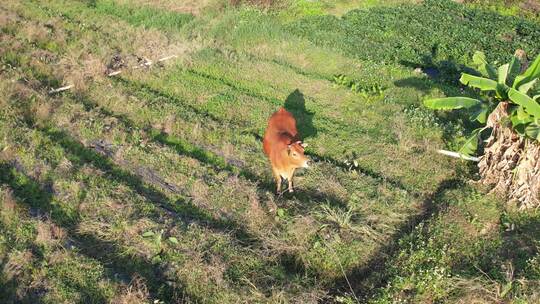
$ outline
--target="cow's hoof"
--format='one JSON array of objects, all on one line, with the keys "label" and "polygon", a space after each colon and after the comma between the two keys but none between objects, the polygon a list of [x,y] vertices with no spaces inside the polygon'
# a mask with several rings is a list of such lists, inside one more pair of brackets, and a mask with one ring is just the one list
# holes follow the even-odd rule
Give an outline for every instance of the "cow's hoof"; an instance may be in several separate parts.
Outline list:
[{"label": "cow's hoof", "polygon": [[293,193],[295,191],[293,189],[289,189],[288,191],[289,193]]}]

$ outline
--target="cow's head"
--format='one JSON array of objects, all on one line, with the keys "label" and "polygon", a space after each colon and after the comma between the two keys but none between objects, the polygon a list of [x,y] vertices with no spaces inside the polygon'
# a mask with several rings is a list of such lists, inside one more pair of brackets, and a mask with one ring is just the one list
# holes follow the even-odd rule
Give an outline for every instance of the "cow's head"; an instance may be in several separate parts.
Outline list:
[{"label": "cow's head", "polygon": [[295,167],[298,168],[308,168],[310,160],[309,159],[304,153],[304,149],[308,145],[300,141],[296,141],[296,142],[289,144],[287,148],[287,152],[290,164]]}]

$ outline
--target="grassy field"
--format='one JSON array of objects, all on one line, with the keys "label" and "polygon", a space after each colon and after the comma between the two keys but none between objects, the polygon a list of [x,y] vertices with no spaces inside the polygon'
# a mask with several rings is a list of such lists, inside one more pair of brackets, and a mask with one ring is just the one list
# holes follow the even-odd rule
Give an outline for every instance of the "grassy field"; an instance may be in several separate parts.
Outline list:
[{"label": "grassy field", "polygon": [[[540,24],[534,0],[524,7],[519,1],[466,1],[465,5],[443,0],[236,1],[108,0],[5,0],[0,5],[0,303],[537,303],[540,299],[540,210],[518,212],[474,183],[476,175],[473,165],[436,154],[437,148],[456,149],[473,128],[462,114],[435,113],[422,107],[423,98],[451,95],[466,90],[457,83],[459,73],[469,68],[473,51],[483,50],[490,60],[503,61],[520,47],[532,58],[539,53]],[[270,168],[262,152],[261,140],[268,116],[283,105],[294,114],[315,165],[298,173],[295,194],[276,195]],[[52,94],[49,90],[71,84],[72,89]],[[156,62],[169,54],[178,56],[170,61]],[[119,69],[122,73],[111,78],[106,75]],[[156,64],[141,67],[148,59]]]}]

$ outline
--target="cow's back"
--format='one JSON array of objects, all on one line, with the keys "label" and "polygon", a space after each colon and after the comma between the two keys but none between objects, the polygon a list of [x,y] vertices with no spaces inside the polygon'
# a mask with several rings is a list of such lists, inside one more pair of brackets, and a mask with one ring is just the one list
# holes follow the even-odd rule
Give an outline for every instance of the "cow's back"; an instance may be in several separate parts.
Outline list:
[{"label": "cow's back", "polygon": [[269,118],[268,125],[263,138],[263,150],[267,156],[274,154],[273,151],[278,151],[283,149],[297,137],[297,133],[296,122],[292,114],[282,107]]}]

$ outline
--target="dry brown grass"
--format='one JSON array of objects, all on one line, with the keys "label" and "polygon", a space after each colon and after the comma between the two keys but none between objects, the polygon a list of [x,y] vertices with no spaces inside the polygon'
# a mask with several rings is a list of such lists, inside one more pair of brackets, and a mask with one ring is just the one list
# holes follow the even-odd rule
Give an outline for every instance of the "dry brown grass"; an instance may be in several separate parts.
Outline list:
[{"label": "dry brown grass", "polygon": [[234,6],[238,6],[244,4],[259,6],[265,8],[269,8],[273,6],[282,5],[284,1],[278,0],[229,0],[229,3]]},{"label": "dry brown grass", "polygon": [[149,259],[151,259],[156,253],[151,245],[146,243],[142,239],[142,233],[149,231],[156,231],[157,229],[155,223],[151,220],[147,218],[141,218],[129,223],[131,225],[125,225],[122,231],[116,233],[119,240],[127,240],[131,243],[135,245],[137,253]]},{"label": "dry brown grass", "polygon": [[150,296],[144,278],[136,274],[132,279],[129,285],[124,288],[118,295],[109,301],[110,304],[143,304],[150,303]]},{"label": "dry brown grass", "polygon": [[236,295],[225,277],[225,273],[227,269],[227,263],[223,261],[221,256],[206,252],[190,251],[189,257],[183,265],[173,270],[176,277],[180,277],[183,281],[188,283],[191,288],[188,292],[189,293],[197,294],[199,290],[210,288],[210,292],[220,293],[223,303],[234,302],[233,299],[238,296]]},{"label": "dry brown grass", "polygon": [[42,25],[38,23],[34,22],[25,22],[20,24],[19,35],[28,42],[32,42],[43,43],[47,41],[51,38],[49,35],[49,30]]},{"label": "dry brown grass", "polygon": [[536,14],[540,14],[540,2],[537,0],[524,0],[520,5],[521,8],[527,11],[529,11]]},{"label": "dry brown grass", "polygon": [[164,119],[162,127],[162,132],[164,132],[166,134],[170,134],[173,132],[176,121],[176,117],[173,115],[169,115]]},{"label": "dry brown grass", "polygon": [[13,197],[13,193],[11,189],[1,188],[0,189],[0,198],[1,202],[0,207],[0,213],[4,219],[2,220],[9,220],[12,214],[15,209],[17,204],[15,198]]},{"label": "dry brown grass", "polygon": [[193,203],[198,206],[204,206],[208,207],[208,202],[210,197],[209,188],[203,181],[199,180],[196,180],[191,188],[191,196],[193,200]]},{"label": "dry brown grass", "polygon": [[313,237],[317,232],[319,228],[319,224],[310,216],[302,216],[295,219],[294,220],[290,227],[290,234],[294,243],[296,243],[302,246],[309,246],[311,241]]},{"label": "dry brown grass", "polygon": [[15,13],[1,9],[0,10],[0,28],[8,28],[16,26],[17,23],[20,19]]},{"label": "dry brown grass", "polygon": [[[4,112],[7,108],[8,110],[8,101],[6,97],[7,96],[4,96],[0,97],[0,109],[4,109]],[[3,94],[9,95],[8,92],[10,91],[10,87],[12,86],[8,86],[6,83],[2,82],[0,85],[0,91],[4,93]],[[1,49],[0,51],[0,56],[1,54]],[[0,38],[1,40],[1,35]]]},{"label": "dry brown grass", "polygon": [[70,258],[70,254],[71,254],[69,251],[61,249],[62,250],[56,250],[51,253],[47,258],[48,263],[52,265],[58,264],[62,263]]},{"label": "dry brown grass", "polygon": [[[347,191],[344,187],[335,176],[327,176],[326,178],[321,180],[320,184],[318,186],[317,190],[321,192],[335,197],[341,200],[345,201],[350,197]],[[298,187],[301,187],[302,177],[297,177],[295,180]]]},{"label": "dry brown grass", "polygon": [[59,62],[58,66],[65,78],[65,82],[73,85],[75,91],[83,92],[86,91],[94,79],[105,76],[106,67],[103,59],[99,58],[94,54],[88,53],[77,54],[71,53],[63,57]]},{"label": "dry brown grass", "polygon": [[140,5],[144,5],[164,10],[190,14],[197,15],[201,14],[204,10],[212,8],[219,8],[226,4],[227,0],[185,0],[181,1],[173,0],[133,0],[129,1],[125,0],[121,0],[120,2],[128,3],[132,3],[134,2]]},{"label": "dry brown grass", "polygon": [[221,154],[225,160],[226,161],[229,159],[234,158],[235,155],[237,155],[237,153],[235,153],[234,145],[231,144],[227,142],[221,146]]},{"label": "dry brown grass", "polygon": [[235,200],[240,202],[245,200],[247,204],[245,212],[241,216],[240,222],[250,231],[256,235],[265,234],[273,225],[273,220],[272,216],[268,216],[268,214],[260,200],[257,190],[250,182],[240,179],[236,176],[229,176],[225,182],[225,187],[227,190],[229,200],[233,201]]},{"label": "dry brown grass", "polygon": [[[493,280],[484,272],[482,277],[468,278],[457,277],[453,278],[456,298],[453,302],[462,304],[469,303],[514,303],[517,297],[520,299],[519,303],[539,303],[540,297],[540,283],[536,280],[529,280],[522,278],[517,278],[513,275],[515,269],[510,261],[501,266],[505,273],[505,283]],[[508,283],[512,285],[514,290],[513,292],[507,292]]]},{"label": "dry brown grass", "polygon": [[393,130],[398,140],[398,145],[400,149],[406,153],[413,153],[420,150],[424,151],[429,148],[433,146],[431,142],[427,140],[419,140],[413,137],[415,133],[411,126],[407,122],[407,118],[402,114],[397,114],[394,118],[393,126],[394,126]]},{"label": "dry brown grass", "polygon": [[42,125],[50,118],[52,111],[52,107],[50,103],[43,101],[39,101],[32,106],[32,114],[34,121],[37,125]]},{"label": "dry brown grass", "polygon": [[[45,50],[38,50],[33,52],[31,63],[34,68],[44,74],[53,75],[64,84],[74,85],[74,90],[81,92],[87,90],[92,81],[105,76],[107,71],[106,65],[112,56],[116,54],[118,50],[122,50],[122,57],[128,70],[138,65],[141,58],[147,58],[155,62],[162,57],[173,55],[179,56],[168,62],[186,60],[188,54],[197,49],[196,43],[178,42],[178,37],[173,41],[166,34],[154,29],[145,29],[141,27],[133,27],[124,22],[118,20],[114,27],[109,24],[103,28],[103,32],[98,35],[88,35],[80,38],[77,47],[71,47],[69,52],[63,53],[64,46],[68,43],[64,21],[58,18],[53,18],[45,23],[32,21],[18,22],[16,37],[9,37],[14,43],[10,44],[10,50],[17,50],[16,46],[22,42],[30,42],[45,45],[53,43],[59,46],[60,54],[54,54]],[[0,24],[13,24],[18,20],[14,14],[3,15]],[[106,35],[111,38],[103,42],[101,35]],[[53,70],[47,69],[47,65],[55,64]],[[18,7],[18,5],[11,2],[9,6]],[[39,82],[32,87],[39,88]],[[4,51],[0,50],[0,54]]]},{"label": "dry brown grass", "polygon": [[47,219],[43,221],[38,221],[37,226],[37,234],[35,240],[37,244],[46,245],[62,244],[67,234],[63,228],[56,225],[48,219]]},{"label": "dry brown grass", "polygon": [[266,211],[262,209],[260,203],[256,197],[250,196],[250,207],[245,215],[245,221],[247,226],[250,231],[254,231],[258,234],[265,233],[266,230],[272,223],[267,215]]},{"label": "dry brown grass", "polygon": [[5,93],[8,95],[9,100],[28,100],[34,93],[35,92],[26,85],[20,82],[16,82],[8,89],[11,89]]},{"label": "dry brown grass", "polygon": [[3,144],[2,150],[0,150],[0,161],[8,162],[13,160],[15,156],[16,152],[11,142],[6,141],[6,142],[1,143]]},{"label": "dry brown grass", "polygon": [[[118,46],[110,45],[100,45],[100,42],[90,41],[76,52],[72,52],[63,56],[58,65],[58,70],[67,83],[74,84],[75,90],[82,91],[86,91],[93,81],[99,80],[107,75],[108,73],[120,70],[125,74],[147,73],[147,68],[138,68],[141,62],[150,61],[155,64],[159,59],[173,55],[178,56],[162,64],[169,64],[180,61],[187,61],[190,54],[199,48],[198,44],[194,43],[181,43],[171,42],[163,33],[150,29],[144,30],[140,28],[127,28],[121,33],[112,32],[111,35],[119,37],[116,39],[111,39],[118,41]],[[122,61],[122,66],[114,66],[111,62],[118,58]],[[122,54],[116,54],[114,49],[123,49]],[[95,51],[91,48],[96,48],[99,50]],[[97,43],[99,46],[92,46]],[[128,40],[124,37],[130,37]]]},{"label": "dry brown grass", "polygon": [[470,304],[499,303],[503,303],[504,301],[500,296],[501,287],[498,283],[494,282],[486,282],[486,280],[479,278],[473,278],[469,279],[461,278],[454,278],[456,291],[459,295],[455,302],[461,304]]},{"label": "dry brown grass", "polygon": [[14,251],[9,254],[2,270],[5,280],[9,281],[16,278],[22,274],[24,270],[24,268],[29,266],[33,258],[32,253],[28,250],[24,251]]},{"label": "dry brown grass", "polygon": [[[259,204],[256,192],[254,192],[253,185],[241,179],[234,175],[227,175],[222,173],[220,177],[220,182],[223,186],[223,190],[211,194],[215,196],[213,198],[220,202],[235,202],[235,204],[245,206],[247,210],[252,207]],[[225,213],[230,213],[229,207],[219,205]]]},{"label": "dry brown grass", "polygon": [[[118,209],[113,211],[103,207],[103,204],[99,204],[102,210],[98,210],[99,206],[95,205],[86,204],[83,211],[79,212],[86,214],[91,214],[94,216],[88,216],[82,221],[78,225],[76,229],[77,233],[83,235],[92,235],[108,242],[114,242],[123,248],[132,248],[123,254],[140,256],[146,259],[150,259],[155,256],[156,252],[155,244],[149,239],[143,240],[142,233],[149,231],[157,231],[156,224],[151,220],[147,218],[140,218],[132,220],[127,220],[131,217],[126,214],[126,208]],[[112,224],[113,220],[108,217],[116,216],[119,221]],[[109,218],[106,222],[103,218]],[[131,211],[127,211],[129,214]]]},{"label": "dry brown grass", "polygon": [[33,50],[31,56],[39,61],[47,64],[51,64],[58,61],[58,55],[47,50],[39,49],[37,50]]}]

